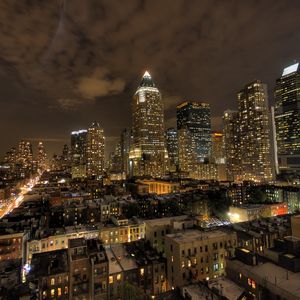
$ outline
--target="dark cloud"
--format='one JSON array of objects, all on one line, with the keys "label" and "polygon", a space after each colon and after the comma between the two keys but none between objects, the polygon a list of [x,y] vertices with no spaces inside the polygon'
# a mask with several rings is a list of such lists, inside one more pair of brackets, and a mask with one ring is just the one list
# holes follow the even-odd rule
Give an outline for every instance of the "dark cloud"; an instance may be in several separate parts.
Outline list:
[{"label": "dark cloud", "polygon": [[221,124],[220,116],[225,109],[235,107],[236,92],[247,82],[257,78],[268,83],[272,103],[273,86],[283,67],[299,58],[300,48],[299,14],[300,2],[296,0],[232,1],[208,0],[204,1],[166,0],[125,1],[117,0],[64,0],[59,1],[17,0],[1,0],[0,5],[0,107],[2,114],[0,125],[2,138],[0,144],[1,154],[21,137],[31,136],[52,139],[66,139],[70,131],[87,126],[94,120],[99,120],[108,136],[115,140],[122,128],[130,125],[130,101],[142,73],[148,68],[164,97],[166,116],[166,126],[175,126],[175,107],[181,100],[190,99],[210,102],[213,114],[213,124],[217,129]]}]

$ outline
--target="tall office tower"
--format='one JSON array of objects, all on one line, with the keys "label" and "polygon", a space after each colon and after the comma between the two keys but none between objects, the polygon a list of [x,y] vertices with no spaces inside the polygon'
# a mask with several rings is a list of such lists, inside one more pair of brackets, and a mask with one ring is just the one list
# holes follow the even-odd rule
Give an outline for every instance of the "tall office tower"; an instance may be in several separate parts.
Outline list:
[{"label": "tall office tower", "polygon": [[133,138],[132,131],[127,129],[124,129],[121,134],[120,144],[122,167],[123,172],[128,176],[130,172],[129,163],[129,156],[130,150],[133,144]]},{"label": "tall office tower", "polygon": [[108,167],[110,172],[113,173],[119,173],[119,174],[124,172],[123,169],[122,157],[121,148],[121,142],[118,142],[115,147],[114,151],[110,154],[109,162],[109,166]]},{"label": "tall office tower", "polygon": [[5,163],[12,166],[12,165],[16,164],[17,160],[17,151],[15,147],[11,147],[13,148],[10,148],[10,150],[6,152],[4,159],[4,163]]},{"label": "tall office tower", "polygon": [[160,92],[155,85],[149,73],[146,71],[137,90],[134,95],[132,104],[133,114],[132,126],[133,134],[133,146],[130,152],[130,163],[131,175],[136,176],[145,176],[160,177],[164,176],[168,166],[168,157],[165,145],[164,130],[164,114],[163,105]]},{"label": "tall office tower", "polygon": [[270,142],[270,125],[268,105],[267,85],[257,80],[246,85],[237,95],[239,112],[240,148],[241,154],[242,180],[246,180],[259,182],[270,181],[273,179],[272,168],[271,164],[272,160]]},{"label": "tall office tower", "polygon": [[47,154],[45,150],[45,148],[42,142],[39,142],[37,148],[37,163],[38,169],[41,173],[42,172],[47,169]]},{"label": "tall office tower", "polygon": [[240,148],[239,120],[239,116],[238,111],[226,110],[223,116],[223,125],[224,143],[225,153],[226,165],[227,179],[231,181],[239,181],[241,173]]},{"label": "tall office tower", "polygon": [[71,168],[72,178],[83,178],[87,176],[86,167],[87,159],[86,155],[87,141],[87,130],[83,129],[80,130],[71,132]]},{"label": "tall office tower", "polygon": [[104,131],[100,126],[98,122],[94,122],[88,129],[87,134],[87,145],[86,149],[87,167],[87,176],[94,176],[98,177],[103,175],[104,171],[104,160],[105,156],[104,149],[105,144]]},{"label": "tall office tower", "polygon": [[213,132],[212,135],[212,142],[211,157],[212,163],[219,164],[225,164],[225,156],[224,141],[224,137],[222,132]]},{"label": "tall office tower", "polygon": [[284,69],[281,77],[276,81],[275,94],[275,118],[276,130],[277,148],[279,168],[280,172],[290,173],[293,172],[300,173],[300,71],[299,62]]},{"label": "tall office tower", "polygon": [[166,132],[166,145],[168,153],[170,166],[170,171],[171,171],[175,172],[178,166],[179,159],[178,158],[178,137],[177,130],[174,128],[168,128]]},{"label": "tall office tower", "polygon": [[33,155],[32,146],[30,142],[28,141],[20,141],[19,145],[18,146],[18,162],[21,163],[24,168],[31,168],[33,163]]},{"label": "tall office tower", "polygon": [[62,169],[65,170],[70,170],[71,168],[72,161],[71,158],[71,150],[70,150],[68,145],[66,144],[65,143],[62,150],[61,161]]},{"label": "tall office tower", "polygon": [[203,162],[208,160],[211,150],[211,114],[210,107],[208,103],[192,102],[187,101],[182,103],[177,106],[177,129],[188,129],[190,132],[194,146],[197,156],[197,162]]},{"label": "tall office tower", "polygon": [[86,164],[86,152],[87,134],[87,130],[83,129],[80,130],[71,132],[71,153],[72,165],[82,165]]},{"label": "tall office tower", "polygon": [[195,167],[197,159],[197,154],[195,151],[192,138],[189,130],[183,128],[178,130],[178,148],[179,168],[180,172],[187,173],[186,176],[189,177],[193,177],[193,174],[195,170]]}]

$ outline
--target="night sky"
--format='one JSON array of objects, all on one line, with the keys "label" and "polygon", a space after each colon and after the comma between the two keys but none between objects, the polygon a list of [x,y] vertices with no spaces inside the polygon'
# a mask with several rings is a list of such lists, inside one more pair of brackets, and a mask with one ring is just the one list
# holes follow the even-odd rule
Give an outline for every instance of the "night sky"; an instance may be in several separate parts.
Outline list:
[{"label": "night sky", "polygon": [[33,141],[44,140],[49,152],[59,151],[64,143],[69,143],[69,135],[72,130],[88,127],[93,120],[99,121],[104,128],[109,150],[116,141],[122,129],[131,125],[131,98],[145,70],[149,71],[162,93],[165,107],[166,127],[175,126],[175,107],[178,102],[187,99],[211,103],[214,128],[220,128],[222,113],[226,108],[236,108],[236,92],[249,82],[257,78],[268,83],[271,104],[275,79],[281,75],[282,69],[300,58],[300,0],[247,1],[153,0],[138,1],[130,0],[64,0],[0,0],[0,126],[1,130],[0,156],[22,138]]}]

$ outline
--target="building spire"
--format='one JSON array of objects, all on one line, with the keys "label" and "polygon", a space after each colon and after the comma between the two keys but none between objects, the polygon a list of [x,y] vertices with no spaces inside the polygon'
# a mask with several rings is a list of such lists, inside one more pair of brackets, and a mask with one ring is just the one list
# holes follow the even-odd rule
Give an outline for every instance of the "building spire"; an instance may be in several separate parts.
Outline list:
[{"label": "building spire", "polygon": [[140,85],[140,87],[155,87],[155,85],[149,72],[147,71],[146,70],[142,78]]}]

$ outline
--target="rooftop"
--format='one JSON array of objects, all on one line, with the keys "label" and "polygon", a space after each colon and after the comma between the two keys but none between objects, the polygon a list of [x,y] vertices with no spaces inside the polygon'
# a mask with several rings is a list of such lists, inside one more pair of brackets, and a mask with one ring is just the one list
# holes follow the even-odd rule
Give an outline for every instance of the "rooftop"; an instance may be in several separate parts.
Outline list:
[{"label": "rooftop", "polygon": [[221,294],[228,299],[234,300],[239,299],[244,292],[244,289],[239,286],[232,281],[224,277],[219,277],[219,278],[211,280],[208,283],[209,288],[212,289],[216,289],[220,295]]},{"label": "rooftop", "polygon": [[33,254],[32,261],[31,266],[32,264],[32,269],[34,273],[34,276],[39,277],[40,277],[59,274],[68,272],[68,261],[67,252],[64,248],[63,250],[58,250],[49,252]]},{"label": "rooftop", "polygon": [[300,284],[299,286],[300,278],[300,273],[295,273],[276,265],[272,263],[266,262],[266,263],[253,266],[247,265],[242,262],[238,260],[231,260],[229,263],[230,267],[238,271],[241,270],[248,276],[252,276],[254,280],[260,279],[265,281],[269,289],[275,289],[277,288],[289,295],[291,299],[300,299]]},{"label": "rooftop", "polygon": [[169,238],[178,243],[190,243],[201,240],[215,239],[224,237],[228,235],[229,231],[221,230],[217,229],[219,230],[215,230],[204,232],[196,230],[189,230],[182,232],[171,234],[165,235]]}]

